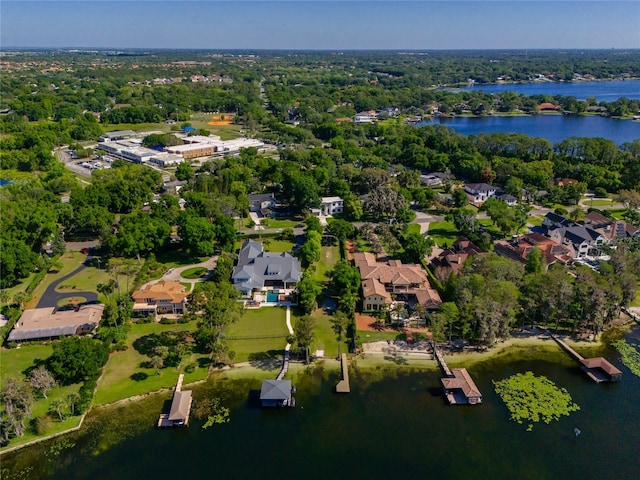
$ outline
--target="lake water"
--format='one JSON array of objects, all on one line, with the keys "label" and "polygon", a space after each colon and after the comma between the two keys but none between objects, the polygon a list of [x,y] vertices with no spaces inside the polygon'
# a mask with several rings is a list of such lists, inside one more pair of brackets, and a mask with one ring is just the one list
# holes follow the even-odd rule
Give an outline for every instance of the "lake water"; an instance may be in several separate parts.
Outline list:
[{"label": "lake water", "polygon": [[[231,422],[202,430],[197,419],[187,428],[159,430],[153,426],[168,394],[151,396],[141,401],[94,411],[88,416],[81,431],[2,457],[2,479],[173,479],[177,478],[256,479],[278,479],[286,476],[310,479],[412,479],[417,478],[476,479],[564,479],[569,480],[634,479],[640,470],[640,380],[621,364],[617,353],[607,346],[595,353],[603,353],[624,371],[621,382],[595,385],[579,369],[576,363],[554,345],[513,349],[468,367],[484,397],[483,405],[454,407],[446,406],[439,387],[439,372],[432,370],[413,370],[393,364],[366,370],[350,364],[351,394],[341,396],[332,392],[338,379],[337,371],[302,370],[293,379],[298,388],[296,409],[265,410],[253,407],[249,392],[260,389],[260,379],[213,379],[195,389],[194,396],[206,394],[220,397],[231,410]],[[569,391],[581,410],[550,424],[536,424],[532,432],[510,420],[507,409],[493,390],[492,381],[529,370],[546,377]],[[638,342],[638,328],[627,337]],[[576,440],[573,430],[576,426],[583,432]]]},{"label": "lake water", "polygon": [[564,82],[560,83],[552,82],[543,82],[516,84],[478,85],[461,89],[465,91],[483,91],[487,93],[498,93],[508,91],[516,92],[520,94],[529,96],[536,95],[553,95],[572,96],[580,100],[585,100],[589,97],[595,97],[598,102],[603,101],[612,102],[619,98],[624,97],[631,99],[640,99],[640,80],[629,80],[625,81],[574,82]]},{"label": "lake water", "polygon": [[611,140],[620,145],[640,138],[640,121],[620,120],[595,116],[551,115],[540,114],[531,116],[507,117],[499,116],[438,118],[416,124],[418,126],[439,124],[451,128],[462,135],[472,135],[482,133],[519,133],[534,137],[546,138],[553,144],[571,137],[600,137]]}]

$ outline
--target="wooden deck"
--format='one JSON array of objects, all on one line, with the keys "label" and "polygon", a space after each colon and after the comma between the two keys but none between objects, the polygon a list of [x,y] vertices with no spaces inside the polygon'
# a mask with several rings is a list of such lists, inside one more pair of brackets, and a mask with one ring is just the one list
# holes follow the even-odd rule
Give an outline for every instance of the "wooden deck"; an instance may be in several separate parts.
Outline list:
[{"label": "wooden deck", "polygon": [[437,348],[434,342],[431,342],[435,358],[444,372],[445,376],[441,378],[441,384],[445,397],[450,405],[473,405],[482,403],[482,395],[469,373],[465,368],[451,370],[446,363],[442,354]]},{"label": "wooden deck", "polygon": [[581,365],[581,369],[596,383],[600,383],[608,381],[619,381],[623,373],[607,360],[603,357],[585,358],[578,353],[557,336],[547,332],[561,347]]},{"label": "wooden deck", "polygon": [[431,344],[434,354],[435,359],[437,360],[444,373],[446,377],[453,377],[453,374],[451,370],[446,363],[442,354],[437,348],[434,342],[431,342]]},{"label": "wooden deck", "polygon": [[337,383],[336,388],[336,393],[350,393],[350,386],[348,368],[347,360],[347,356],[345,353],[341,353],[341,369],[342,379]]}]

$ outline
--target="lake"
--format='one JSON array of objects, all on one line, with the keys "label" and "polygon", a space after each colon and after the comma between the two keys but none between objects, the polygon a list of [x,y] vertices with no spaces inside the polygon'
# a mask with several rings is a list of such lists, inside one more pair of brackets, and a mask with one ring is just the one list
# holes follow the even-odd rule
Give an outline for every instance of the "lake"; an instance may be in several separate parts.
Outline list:
[{"label": "lake", "polygon": [[[107,479],[172,479],[176,478],[275,479],[287,476],[309,479],[402,479],[425,478],[467,479],[541,479],[593,480],[637,478],[640,467],[640,427],[640,380],[621,364],[617,352],[606,346],[593,353],[604,354],[624,372],[620,383],[595,384],[554,344],[533,347],[515,347],[468,367],[484,397],[483,405],[452,407],[446,405],[439,387],[439,371],[412,369],[389,362],[382,366],[365,368],[350,363],[351,395],[338,395],[332,392],[338,379],[337,370],[301,369],[292,378],[298,389],[296,408],[266,410],[254,407],[250,399],[262,382],[256,378],[223,378],[214,375],[206,384],[196,387],[194,396],[206,394],[220,397],[231,410],[231,422],[202,430],[197,419],[187,428],[159,430],[153,427],[168,393],[92,412],[79,432],[1,457],[3,480],[22,478]],[[581,410],[550,424],[536,424],[532,432],[512,421],[501,399],[494,393],[492,382],[528,370],[546,376],[559,386],[567,389]],[[626,336],[637,343],[640,332],[637,328]],[[583,433],[574,439],[575,426]]]},{"label": "lake", "polygon": [[534,137],[546,138],[553,144],[571,137],[600,137],[611,140],[618,145],[640,139],[640,121],[620,120],[595,116],[586,116],[547,114],[539,114],[531,116],[505,117],[503,116],[436,118],[432,120],[420,122],[417,126],[440,124],[450,128],[463,135],[472,135],[482,133],[519,133]]},{"label": "lake", "polygon": [[628,80],[624,81],[571,82],[541,82],[517,84],[507,84],[475,85],[471,87],[462,88],[463,91],[483,91],[487,93],[499,93],[507,91],[512,91],[524,95],[530,96],[534,95],[571,96],[575,97],[579,100],[585,100],[590,97],[595,97],[598,102],[603,101],[611,102],[623,97],[631,99],[640,99],[640,80]]}]

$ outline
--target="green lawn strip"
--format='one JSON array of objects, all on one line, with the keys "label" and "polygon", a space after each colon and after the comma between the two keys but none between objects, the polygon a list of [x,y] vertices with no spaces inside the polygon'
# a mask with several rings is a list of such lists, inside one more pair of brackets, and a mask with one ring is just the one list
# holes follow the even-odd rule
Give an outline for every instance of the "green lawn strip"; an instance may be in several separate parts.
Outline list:
[{"label": "green lawn strip", "polygon": [[415,223],[409,223],[407,227],[407,233],[420,233],[420,225]]},{"label": "green lawn strip", "polygon": [[301,220],[283,219],[266,219],[261,222],[266,228],[293,228],[301,222]]},{"label": "green lawn strip", "polygon": [[265,251],[272,252],[291,252],[294,246],[294,243],[286,240],[278,240],[273,238],[269,238],[268,240],[263,241],[263,246],[264,244]]},{"label": "green lawn strip", "polygon": [[442,246],[446,243],[448,245],[452,245],[454,241],[458,238],[459,234],[453,222],[444,221],[430,222],[428,234],[435,241],[438,246]]},{"label": "green lawn strip", "polygon": [[400,332],[392,331],[357,331],[358,343],[359,345],[363,343],[381,341],[393,340],[400,339],[404,339],[404,335]]},{"label": "green lawn strip", "polygon": [[[39,344],[31,345],[27,344],[18,349],[1,349],[0,354],[0,383],[3,389],[7,378],[25,379],[24,371],[35,365],[36,361],[44,361],[50,356],[53,350],[51,344]],[[53,389],[47,394],[48,398],[36,397],[32,409],[32,419],[47,414],[53,400],[65,400],[69,394],[78,392],[81,384],[73,384],[66,386],[60,386]],[[50,425],[45,434],[50,435],[77,426],[80,420],[79,415],[60,421],[56,418],[52,420]],[[33,440],[41,436],[34,433],[29,428],[22,438],[13,438],[6,447],[13,447]]]},{"label": "green lawn strip", "polygon": [[323,282],[328,280],[325,276],[326,272],[332,270],[340,258],[339,247],[335,246],[322,246],[321,249],[321,256],[319,261],[315,265],[316,268],[314,277],[315,276],[316,280]]},{"label": "green lawn strip", "polygon": [[185,270],[181,273],[181,277],[187,279],[197,279],[203,277],[208,272],[207,268],[203,267],[195,267]]},{"label": "green lawn strip", "polygon": [[530,215],[528,218],[527,222],[532,225],[535,226],[541,226],[544,219],[544,217],[540,215]]},{"label": "green lawn strip", "polygon": [[157,123],[137,123],[133,124],[129,123],[113,124],[104,124],[103,128],[105,132],[111,131],[126,130],[132,130],[136,132],[153,131],[161,131],[165,133],[170,131],[170,125],[163,122]]},{"label": "green lawn strip", "polygon": [[478,224],[486,228],[487,231],[492,237],[497,238],[502,238],[503,236],[502,232],[496,227],[491,219],[487,218],[483,219],[478,219]]},{"label": "green lawn strip", "polygon": [[233,362],[242,362],[257,358],[271,358],[283,355],[288,333],[285,318],[285,309],[277,307],[264,307],[259,309],[245,310],[244,314],[240,320],[226,329],[225,335],[228,339],[230,349],[237,352]]},{"label": "green lawn strip", "polygon": [[[314,333],[315,337],[311,349],[311,353],[319,349],[324,351],[324,357],[337,357],[338,353],[338,343],[337,336],[333,329],[333,325],[331,322],[331,316],[323,313],[322,310],[318,309],[312,315],[315,321]],[[348,353],[348,343],[345,332],[342,339],[341,353]]]},{"label": "green lawn strip", "polygon": [[52,283],[69,274],[81,265],[86,259],[87,255],[79,252],[67,252],[57,261],[63,266],[58,270],[53,268],[49,270],[53,273],[48,273],[38,287],[33,291],[31,300],[27,304],[27,308],[35,308],[39,300],[48,287]]},{"label": "green lawn strip", "polygon": [[4,290],[8,293],[8,298],[11,299],[19,292],[24,292],[35,277],[37,273],[33,272],[23,279],[17,284]]},{"label": "green lawn strip", "polygon": [[201,263],[209,259],[209,257],[193,257],[180,250],[166,250],[157,254],[156,258],[158,262],[163,264],[167,269],[172,268]]},{"label": "green lawn strip", "polygon": [[[209,359],[207,354],[193,354],[183,359],[178,368],[170,367],[161,369],[160,375],[156,375],[155,370],[151,368],[145,368],[140,365],[148,361],[149,357],[138,352],[132,345],[135,340],[144,336],[169,331],[193,331],[197,328],[196,321],[186,324],[177,324],[165,325],[157,323],[141,324],[132,325],[128,338],[129,348],[125,351],[111,354],[99,383],[94,400],[94,405],[102,405],[133,396],[144,394],[164,388],[170,388],[174,386],[180,373],[185,373],[184,384],[207,378]],[[183,368],[190,363],[194,363],[198,366],[193,373],[186,373]],[[141,379],[135,380],[131,377],[138,373]]]}]

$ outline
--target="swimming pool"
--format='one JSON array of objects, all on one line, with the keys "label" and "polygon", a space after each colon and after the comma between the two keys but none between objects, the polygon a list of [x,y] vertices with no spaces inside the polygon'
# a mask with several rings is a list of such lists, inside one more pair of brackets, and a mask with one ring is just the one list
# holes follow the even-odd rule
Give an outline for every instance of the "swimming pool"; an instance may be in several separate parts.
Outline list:
[{"label": "swimming pool", "polygon": [[267,302],[274,302],[274,303],[278,301],[279,296],[278,292],[274,291],[268,291],[267,294],[266,299],[267,297]]}]

